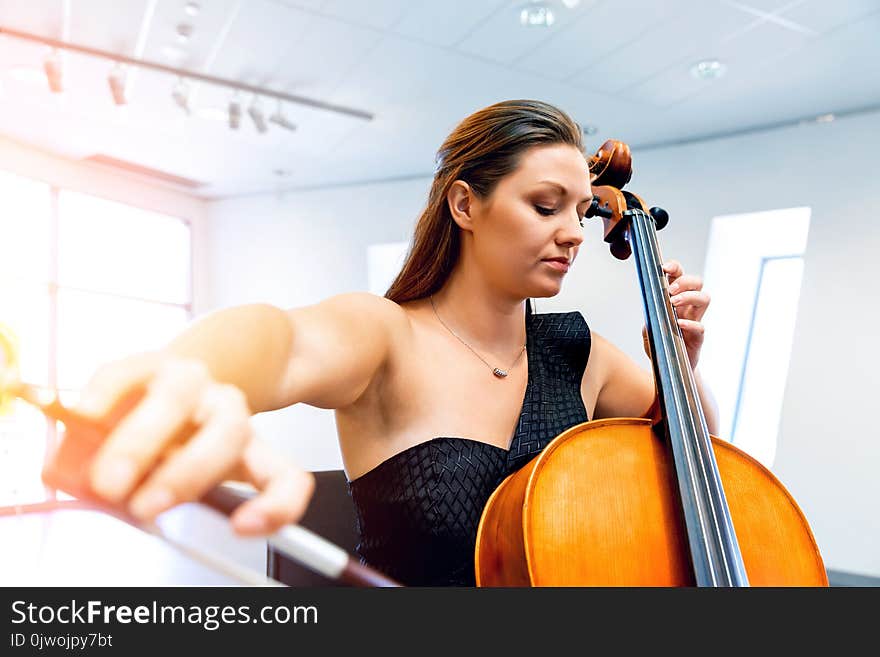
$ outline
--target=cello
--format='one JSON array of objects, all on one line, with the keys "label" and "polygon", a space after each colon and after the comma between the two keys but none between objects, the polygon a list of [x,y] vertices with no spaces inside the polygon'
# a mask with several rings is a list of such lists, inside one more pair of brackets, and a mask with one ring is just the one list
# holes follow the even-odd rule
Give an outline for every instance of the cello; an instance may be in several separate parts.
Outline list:
[{"label": "cello", "polygon": [[622,189],[632,177],[632,159],[628,145],[608,139],[588,163],[594,201],[585,216],[601,216],[612,255],[621,260],[634,256],[639,281],[657,397],[644,418],[604,418],[575,425],[554,438],[537,457],[503,480],[486,502],[478,528],[475,552],[477,586],[688,586],[711,587],[781,586],[829,586],[820,552],[805,516],[783,484],[762,464],[729,442],[710,436],[663,270],[656,232],[668,224],[668,213],[660,207],[649,208],[638,195]]}]

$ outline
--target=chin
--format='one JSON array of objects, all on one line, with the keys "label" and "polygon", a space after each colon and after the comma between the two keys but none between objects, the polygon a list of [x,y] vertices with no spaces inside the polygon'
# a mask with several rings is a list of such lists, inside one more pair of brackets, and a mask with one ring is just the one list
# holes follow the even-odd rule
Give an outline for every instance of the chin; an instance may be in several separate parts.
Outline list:
[{"label": "chin", "polygon": [[537,286],[532,286],[527,296],[529,298],[547,298],[556,296],[560,293],[562,285],[562,280],[552,282],[546,282]]}]

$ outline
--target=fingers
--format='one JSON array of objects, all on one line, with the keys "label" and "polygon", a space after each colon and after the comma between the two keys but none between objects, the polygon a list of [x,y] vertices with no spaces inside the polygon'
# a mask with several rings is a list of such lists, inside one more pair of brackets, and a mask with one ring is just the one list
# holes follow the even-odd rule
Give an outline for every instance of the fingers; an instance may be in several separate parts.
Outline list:
[{"label": "fingers", "polygon": [[671,297],[671,303],[676,309],[677,316],[689,319],[700,320],[705,313],[710,302],[710,296],[706,293],[699,291],[686,291]]},{"label": "fingers", "polygon": [[314,476],[270,451],[266,444],[258,441],[252,441],[246,450],[242,462],[242,470],[246,478],[262,490],[260,494],[237,509],[231,518],[232,527],[238,533],[244,535],[272,534],[286,524],[297,522],[303,515],[314,490]]},{"label": "fingers", "polygon": [[701,338],[703,337],[705,329],[704,325],[699,321],[681,318],[678,318],[678,324],[681,328],[683,332],[689,335]]},{"label": "fingers", "polygon": [[703,285],[701,277],[694,275],[687,275],[681,274],[669,287],[669,291],[671,294],[675,294],[680,291],[693,290],[701,290]]},{"label": "fingers", "polygon": [[106,364],[99,368],[82,390],[74,409],[79,413],[94,418],[104,418],[128,391],[136,386],[142,384],[154,375],[162,365],[162,358],[154,352],[145,352]]},{"label": "fingers", "polygon": [[134,494],[129,507],[132,514],[142,520],[151,520],[158,514],[177,504],[198,499],[210,488],[224,477],[241,457],[242,452],[252,437],[249,412],[244,394],[236,386],[215,384],[205,390],[195,411],[200,427],[187,443],[178,449],[156,468]]},{"label": "fingers", "polygon": [[663,264],[662,268],[667,274],[667,276],[670,284],[683,274],[683,268],[679,262],[675,260],[670,260]]},{"label": "fingers", "polygon": [[[241,479],[254,483],[262,492],[236,510],[230,521],[239,534],[267,534],[301,518],[314,490],[314,477],[254,440],[250,422],[251,412],[244,393],[237,387],[216,382],[202,361],[164,357],[156,351],[113,362],[99,369],[82,392],[76,411],[115,425],[92,460],[89,483],[96,494],[115,504],[127,504],[129,512],[145,522],[178,503],[200,499],[211,487],[241,472]],[[120,402],[131,399],[131,407]]]},{"label": "fingers", "polygon": [[[170,361],[160,366],[155,376],[149,383],[146,393],[134,409],[117,424],[96,455],[91,468],[91,485],[95,493],[116,504],[129,495],[135,485],[154,464],[158,457],[194,414],[201,395],[205,389],[209,380],[206,368],[195,361]],[[107,397],[115,396],[111,391]]]}]

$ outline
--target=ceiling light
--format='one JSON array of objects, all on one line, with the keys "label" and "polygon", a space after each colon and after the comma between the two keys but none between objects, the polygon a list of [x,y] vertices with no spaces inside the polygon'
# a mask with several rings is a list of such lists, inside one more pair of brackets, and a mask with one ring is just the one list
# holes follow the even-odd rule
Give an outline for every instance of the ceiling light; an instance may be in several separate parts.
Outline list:
[{"label": "ceiling light", "polygon": [[598,131],[598,127],[592,124],[584,124],[581,126],[581,130],[584,135],[589,136],[596,134]]},{"label": "ceiling light", "polygon": [[551,27],[555,21],[555,16],[549,6],[540,0],[534,0],[520,9],[520,24],[527,27]]},{"label": "ceiling light", "polygon": [[267,125],[263,113],[260,108],[258,102],[259,97],[255,95],[252,103],[249,108],[248,112],[255,126],[259,133],[265,133],[267,130]]},{"label": "ceiling light", "polygon": [[123,105],[127,103],[126,92],[126,73],[123,67],[117,64],[111,71],[108,76],[108,82],[115,105]]},{"label": "ceiling light", "polygon": [[834,121],[836,117],[833,113],[828,113],[816,117],[815,120],[816,123],[829,123]]},{"label": "ceiling light", "polygon": [[182,23],[177,26],[176,30],[178,42],[184,44],[188,42],[192,34],[193,30],[193,25],[186,23]]},{"label": "ceiling light", "polygon": [[276,112],[270,116],[269,121],[285,129],[292,131],[296,130],[296,125],[293,123],[283,115],[280,100],[279,100]]},{"label": "ceiling light", "polygon": [[189,2],[184,6],[184,11],[190,16],[195,16],[200,12],[200,7],[198,3],[194,2]]},{"label": "ceiling light", "polygon": [[691,67],[690,71],[693,77],[700,79],[714,79],[719,78],[725,74],[727,67],[720,61],[713,59],[706,59],[698,62]]},{"label": "ceiling light", "polygon": [[580,4],[580,0],[562,0],[562,4],[568,8],[569,9],[573,9],[579,5]]},{"label": "ceiling light", "polygon": [[236,94],[229,103],[228,114],[229,127],[236,130],[239,129],[241,120],[241,105],[236,92]]},{"label": "ceiling light", "polygon": [[44,61],[44,68],[50,90],[54,93],[61,93],[63,90],[63,70],[61,58],[57,49],[53,49]]},{"label": "ceiling light", "polygon": [[183,78],[179,78],[172,92],[172,97],[178,106],[179,106],[188,114],[190,113],[189,100],[189,88],[186,82]]}]

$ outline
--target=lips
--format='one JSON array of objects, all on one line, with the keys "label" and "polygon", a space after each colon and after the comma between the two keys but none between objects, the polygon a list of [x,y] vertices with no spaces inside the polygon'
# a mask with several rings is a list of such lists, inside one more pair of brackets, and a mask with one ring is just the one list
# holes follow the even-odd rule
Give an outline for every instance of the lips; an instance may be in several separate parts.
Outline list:
[{"label": "lips", "polygon": [[546,259],[542,261],[555,270],[564,273],[568,271],[570,266],[569,261],[564,258],[555,258],[553,259]]}]

